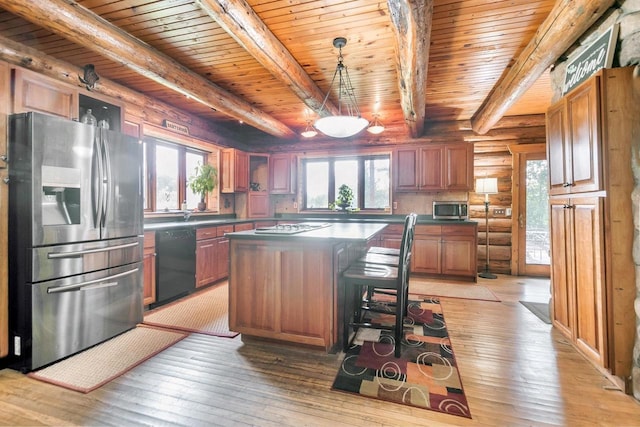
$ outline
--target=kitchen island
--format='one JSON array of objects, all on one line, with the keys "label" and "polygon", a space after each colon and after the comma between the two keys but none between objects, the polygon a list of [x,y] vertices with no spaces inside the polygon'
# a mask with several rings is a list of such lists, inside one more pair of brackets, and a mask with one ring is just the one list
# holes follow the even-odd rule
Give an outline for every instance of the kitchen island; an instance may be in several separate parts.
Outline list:
[{"label": "kitchen island", "polygon": [[259,337],[322,347],[330,351],[339,345],[341,326],[342,296],[338,289],[339,275],[352,261],[362,255],[367,246],[375,243],[387,224],[381,223],[309,223],[301,225],[266,228],[226,234],[230,241],[229,300],[229,322],[230,330],[249,336]]}]

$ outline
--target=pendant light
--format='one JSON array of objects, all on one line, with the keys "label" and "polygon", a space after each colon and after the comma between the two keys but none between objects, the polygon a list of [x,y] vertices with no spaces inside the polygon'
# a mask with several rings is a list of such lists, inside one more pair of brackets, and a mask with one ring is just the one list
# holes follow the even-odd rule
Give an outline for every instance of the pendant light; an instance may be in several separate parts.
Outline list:
[{"label": "pendant light", "polygon": [[379,134],[385,130],[384,126],[383,125],[379,120],[377,113],[375,116],[374,114],[374,121],[371,123],[367,129],[368,132],[372,134]]},{"label": "pendant light", "polygon": [[363,130],[369,123],[366,119],[362,118],[356,100],[353,87],[350,80],[347,68],[343,63],[342,48],[346,45],[347,41],[345,37],[338,37],[333,40],[333,46],[339,49],[338,61],[330,87],[325,97],[322,105],[320,111],[324,110],[325,105],[335,81],[338,77],[338,100],[337,107],[339,112],[335,115],[329,115],[316,120],[314,127],[327,136],[338,138],[344,138],[354,136]]},{"label": "pendant light", "polygon": [[307,125],[303,132],[301,132],[301,135],[306,138],[310,138],[316,136],[318,132],[317,132],[311,124],[311,120],[307,120]]}]

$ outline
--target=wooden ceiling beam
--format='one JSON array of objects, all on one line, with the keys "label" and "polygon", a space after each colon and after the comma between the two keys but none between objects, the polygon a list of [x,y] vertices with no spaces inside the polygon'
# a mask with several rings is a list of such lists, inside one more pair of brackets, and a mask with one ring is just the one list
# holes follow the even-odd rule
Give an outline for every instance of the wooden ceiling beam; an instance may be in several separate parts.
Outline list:
[{"label": "wooden ceiling beam", "polygon": [[247,3],[243,0],[196,0],[196,3],[268,71],[292,91],[312,110],[320,115],[337,114],[338,110],[335,105],[328,100],[323,109],[322,107],[325,95],[283,44],[275,36]]},{"label": "wooden ceiling beam", "polygon": [[[238,145],[237,136],[217,127],[214,131],[210,121],[203,120],[156,99],[142,94],[105,78],[101,77],[98,84],[91,91],[125,102],[129,106],[135,106],[143,112],[144,119],[150,122],[153,115],[172,120],[191,126],[192,136],[208,140],[217,145],[234,147]],[[35,49],[2,36],[0,36],[0,60],[25,68],[52,78],[58,81],[85,89],[85,84],[81,83],[78,77],[83,74],[83,69],[55,58]]]},{"label": "wooden ceiling beam", "polygon": [[421,136],[424,130],[426,99],[427,73],[431,30],[431,20],[433,13],[433,0],[387,0],[391,20],[395,34],[397,76],[403,115],[411,137],[416,138]]},{"label": "wooden ceiling beam", "polygon": [[71,0],[1,0],[1,4],[4,9],[60,35],[75,43],[83,46],[134,70],[138,73],[168,88],[274,136],[282,138],[296,138],[297,134],[281,122],[254,107],[249,103],[225,90],[164,54],[155,50],[145,43],[127,33]]},{"label": "wooden ceiling beam", "polygon": [[559,0],[536,32],[533,38],[521,53],[503,77],[494,87],[491,93],[471,119],[472,127],[477,134],[486,134],[509,109],[563,53],[567,51],[576,40],[585,33],[608,8],[612,6],[615,0]]}]

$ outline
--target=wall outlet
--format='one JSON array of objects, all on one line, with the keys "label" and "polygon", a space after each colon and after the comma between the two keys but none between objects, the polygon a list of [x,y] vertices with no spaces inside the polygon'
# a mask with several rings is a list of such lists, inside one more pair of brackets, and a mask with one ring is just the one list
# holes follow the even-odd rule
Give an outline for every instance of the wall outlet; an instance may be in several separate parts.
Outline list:
[{"label": "wall outlet", "polygon": [[493,210],[493,215],[496,216],[505,216],[505,212],[506,213],[504,208],[497,208]]},{"label": "wall outlet", "polygon": [[293,203],[293,208],[296,209],[298,208],[298,203],[296,202]]},{"label": "wall outlet", "polygon": [[395,200],[393,203],[393,208],[395,211],[398,207],[398,204]]}]

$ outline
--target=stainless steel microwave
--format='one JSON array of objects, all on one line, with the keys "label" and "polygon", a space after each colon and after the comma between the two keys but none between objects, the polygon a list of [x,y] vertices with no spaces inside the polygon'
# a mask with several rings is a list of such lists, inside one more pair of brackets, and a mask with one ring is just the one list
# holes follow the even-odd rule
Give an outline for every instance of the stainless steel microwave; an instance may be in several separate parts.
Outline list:
[{"label": "stainless steel microwave", "polygon": [[433,219],[458,220],[463,220],[468,219],[468,203],[460,201],[433,201]]}]

